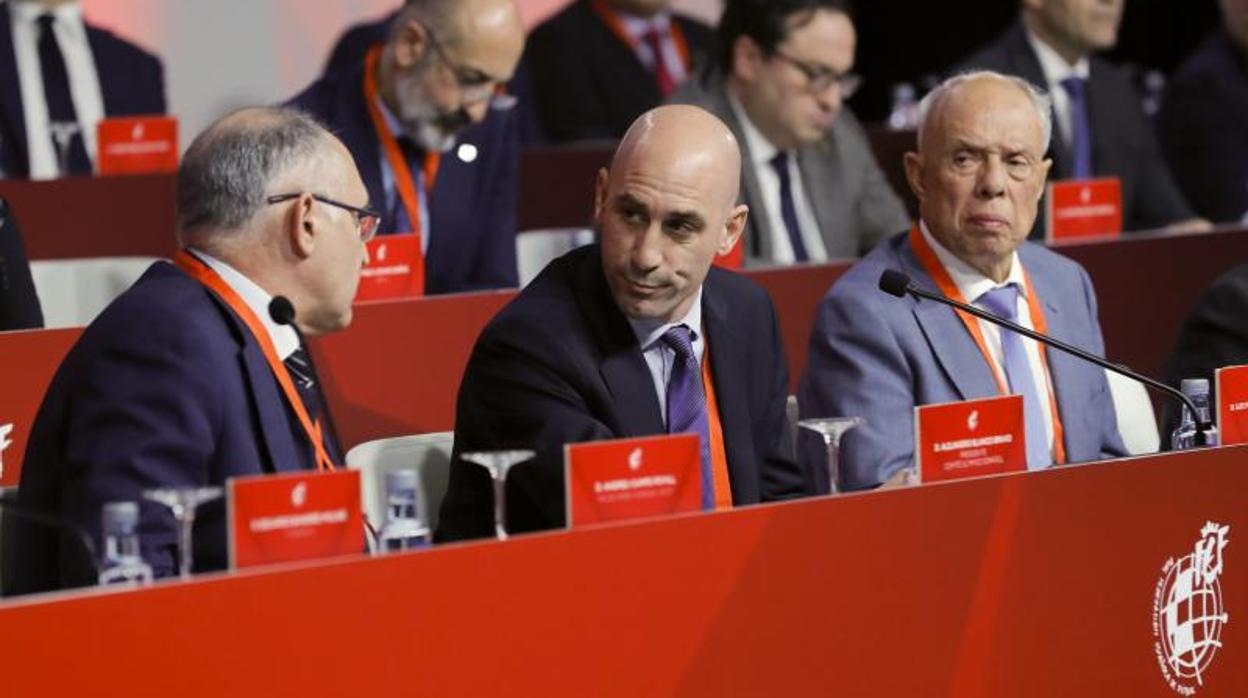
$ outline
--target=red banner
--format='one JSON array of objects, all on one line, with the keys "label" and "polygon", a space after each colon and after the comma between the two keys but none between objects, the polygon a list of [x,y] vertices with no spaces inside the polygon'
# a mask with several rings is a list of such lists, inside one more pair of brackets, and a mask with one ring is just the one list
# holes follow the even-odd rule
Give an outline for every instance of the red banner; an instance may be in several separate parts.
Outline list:
[{"label": "red banner", "polygon": [[1248,366],[1233,366],[1218,369],[1215,373],[1217,403],[1216,421],[1219,431],[1220,444],[1229,445],[1248,443]]},{"label": "red banner", "polygon": [[1023,398],[1019,394],[999,397],[915,407],[916,467],[921,482],[936,482],[1012,472],[1022,472],[1027,470],[1023,404]]},{"label": "red banner", "polygon": [[701,510],[701,458],[699,437],[693,433],[632,439],[624,439],[565,445],[565,472],[568,526],[573,527],[604,522],[629,520]]},{"label": "red banner", "polygon": [[98,151],[97,170],[100,175],[169,173],[178,169],[178,140],[177,119],[170,117],[156,116],[103,119],[97,126]]},{"label": "red banner", "polygon": [[1050,243],[1095,238],[1117,237],[1122,233],[1123,217],[1121,198],[1121,184],[1118,178],[1110,178],[1054,182],[1048,185],[1048,207],[1046,241]]},{"label": "red banner", "polygon": [[305,560],[360,554],[365,550],[364,529],[361,505],[359,470],[348,469],[329,473],[303,472],[279,475],[267,475],[229,479],[227,500],[230,560],[232,569],[286,561]]}]

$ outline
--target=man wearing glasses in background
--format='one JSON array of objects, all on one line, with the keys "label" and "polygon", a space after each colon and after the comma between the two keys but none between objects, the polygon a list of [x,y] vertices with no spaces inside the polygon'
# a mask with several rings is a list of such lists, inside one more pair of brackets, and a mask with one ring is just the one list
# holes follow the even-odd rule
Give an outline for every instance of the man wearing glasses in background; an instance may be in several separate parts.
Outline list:
[{"label": "man wearing glasses in background", "polygon": [[[341,466],[343,459],[297,327],[307,336],[329,333],[348,326],[361,268],[368,258],[364,243],[375,231],[378,216],[367,209],[368,195],[346,147],[312,119],[294,110],[264,108],[242,110],[220,120],[196,139],[181,162],[177,182],[178,240],[184,247],[173,263],[157,262],[86,329],[59,368],[38,411],[26,451],[18,497],[19,506],[33,517],[64,523],[86,532],[101,554],[101,508],[109,501],[138,502],[141,553],[158,577],[177,571],[175,523],[168,509],[143,500],[142,492],[151,488],[222,486],[228,477]],[[11,592],[18,593],[95,583],[95,572],[76,546],[53,526],[39,526],[23,517],[5,535],[6,568],[16,571]],[[197,571],[226,567],[225,508],[219,499],[200,508],[196,518],[193,559]],[[273,312],[279,296],[287,300],[285,313]]]},{"label": "man wearing glasses in background", "polygon": [[792,263],[861,256],[882,239],[909,227],[909,216],[877,164],[858,122],[843,104],[860,82],[852,72],[856,37],[847,0],[728,0],[718,28],[718,65],[679,88],[671,101],[702,105],[728,123],[742,145],[743,157],[741,196],[753,213],[743,241],[746,263]]},{"label": "man wearing glasses in background", "polygon": [[373,46],[355,67],[326,74],[289,103],[318,117],[341,138],[355,158],[372,201],[383,210],[381,234],[419,232],[425,271],[425,292],[434,294],[516,286],[515,217],[519,145],[516,115],[508,98],[498,96],[498,87],[511,78],[524,46],[523,26],[513,0],[409,0],[395,17],[387,42]]}]

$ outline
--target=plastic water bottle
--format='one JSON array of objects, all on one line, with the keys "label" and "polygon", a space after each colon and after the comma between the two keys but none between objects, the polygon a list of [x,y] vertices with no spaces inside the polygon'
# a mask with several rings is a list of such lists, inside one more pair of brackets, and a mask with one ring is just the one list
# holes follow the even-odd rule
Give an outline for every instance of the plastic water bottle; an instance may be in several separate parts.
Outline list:
[{"label": "plastic water bottle", "polygon": [[890,130],[897,131],[911,130],[917,128],[918,122],[918,107],[915,89],[912,84],[903,82],[894,86],[892,92],[892,108],[887,122]]},{"label": "plastic water bottle", "polygon": [[103,552],[100,569],[99,581],[100,585],[125,584],[150,584],[153,578],[152,568],[141,557],[138,534],[139,508],[135,501],[107,502],[102,511]]},{"label": "plastic water bottle", "polygon": [[[1190,398],[1197,408],[1198,415],[1194,416],[1185,404],[1182,408],[1182,415],[1180,424],[1172,434],[1171,444],[1173,450],[1184,450],[1197,447],[1197,438],[1196,419],[1206,422],[1210,422],[1210,387],[1207,379],[1185,379],[1181,382],[1180,391]],[[1218,440],[1216,428],[1212,427],[1206,434],[1206,446],[1217,446]]]},{"label": "plastic water bottle", "polygon": [[424,515],[419,476],[415,469],[388,471],[385,476],[387,505],[386,520],[378,535],[380,554],[428,547],[430,543],[430,530]]}]

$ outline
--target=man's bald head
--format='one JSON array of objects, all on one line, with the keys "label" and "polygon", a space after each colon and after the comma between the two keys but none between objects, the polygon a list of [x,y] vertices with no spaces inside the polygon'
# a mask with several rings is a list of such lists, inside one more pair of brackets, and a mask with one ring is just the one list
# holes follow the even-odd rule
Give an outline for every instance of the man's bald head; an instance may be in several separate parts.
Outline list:
[{"label": "man's bald head", "polygon": [[609,167],[600,172],[596,193],[595,216],[602,243],[603,270],[617,305],[631,318],[676,321],[688,312],[716,254],[729,253],[743,230],[749,209],[737,203],[741,158],[737,142],[723,122],[696,106],[675,105],[660,107],[640,116],[625,134]]}]

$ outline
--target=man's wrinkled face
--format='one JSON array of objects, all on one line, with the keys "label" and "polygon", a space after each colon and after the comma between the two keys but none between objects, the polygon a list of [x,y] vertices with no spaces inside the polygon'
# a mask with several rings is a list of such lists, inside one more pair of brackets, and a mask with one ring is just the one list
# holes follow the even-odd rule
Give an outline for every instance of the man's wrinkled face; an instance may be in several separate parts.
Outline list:
[{"label": "man's wrinkled face", "polygon": [[962,84],[933,107],[918,153],[907,154],[907,176],[920,202],[920,214],[934,237],[955,255],[980,270],[1005,261],[1027,237],[1033,226],[1051,161],[1044,159],[1046,148],[1043,127],[1034,104],[1020,87],[1002,79],[983,78]]}]

